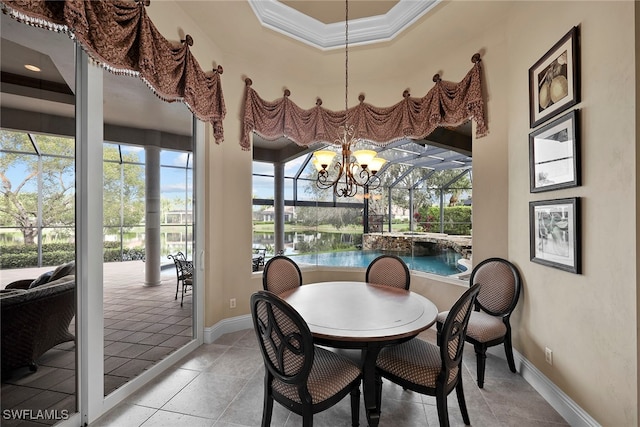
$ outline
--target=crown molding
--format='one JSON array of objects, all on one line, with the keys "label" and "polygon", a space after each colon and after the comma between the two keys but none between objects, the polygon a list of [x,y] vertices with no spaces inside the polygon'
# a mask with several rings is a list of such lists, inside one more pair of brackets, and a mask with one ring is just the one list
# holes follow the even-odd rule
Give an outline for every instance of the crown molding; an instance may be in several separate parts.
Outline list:
[{"label": "crown molding", "polygon": [[[248,0],[253,12],[263,26],[321,50],[329,50],[343,48],[345,44],[344,21],[336,23],[326,24],[308,16],[276,0]],[[387,14],[353,20],[349,20],[349,46],[372,44],[391,40],[443,0],[437,0],[417,1],[413,0],[400,0]]]}]

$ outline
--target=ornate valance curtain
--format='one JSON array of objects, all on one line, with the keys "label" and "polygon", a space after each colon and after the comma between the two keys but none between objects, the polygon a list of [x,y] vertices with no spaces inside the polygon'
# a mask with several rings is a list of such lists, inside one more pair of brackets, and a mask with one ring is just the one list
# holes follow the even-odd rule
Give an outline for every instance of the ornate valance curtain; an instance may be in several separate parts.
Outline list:
[{"label": "ornate valance curtain", "polygon": [[360,104],[345,111],[331,111],[321,107],[322,101],[319,99],[314,108],[303,110],[289,99],[290,92],[285,90],[285,96],[275,101],[264,101],[251,87],[252,81],[246,78],[246,84],[241,147],[247,151],[250,147],[249,137],[251,132],[255,132],[267,140],[285,137],[300,145],[307,145],[317,142],[332,142],[340,135],[339,128],[346,122],[354,126],[355,132],[354,137],[382,145],[404,138],[423,139],[439,126],[457,126],[471,119],[476,122],[476,137],[484,137],[488,132],[484,111],[485,103],[482,88],[482,68],[479,54],[475,54],[472,59],[474,65],[460,83],[454,83],[441,80],[438,74],[434,78],[435,86],[422,98],[412,98],[406,90],[402,100],[391,107],[384,108],[376,107],[363,102],[365,97],[360,94]]},{"label": "ornate valance curtain", "polygon": [[204,73],[190,51],[193,40],[187,35],[180,46],[175,46],[160,34],[147,15],[143,2],[128,2],[117,0],[75,0],[53,1],[31,0],[5,0],[0,3],[2,10],[13,18],[31,25],[68,34],[80,43],[89,56],[105,68],[114,73],[138,76],[162,99],[169,102],[183,101],[196,117],[212,124],[216,143],[223,141],[223,122],[226,112],[220,77],[222,70],[220,66],[211,73]]}]

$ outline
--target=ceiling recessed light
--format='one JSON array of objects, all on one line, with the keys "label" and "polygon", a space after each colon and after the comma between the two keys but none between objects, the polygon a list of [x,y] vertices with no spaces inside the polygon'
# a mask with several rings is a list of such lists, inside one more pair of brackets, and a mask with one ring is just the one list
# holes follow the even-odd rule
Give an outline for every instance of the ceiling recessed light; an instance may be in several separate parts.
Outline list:
[{"label": "ceiling recessed light", "polygon": [[32,71],[36,72],[40,72],[41,70],[40,68],[34,65],[28,64],[27,63],[24,67],[29,70]]}]

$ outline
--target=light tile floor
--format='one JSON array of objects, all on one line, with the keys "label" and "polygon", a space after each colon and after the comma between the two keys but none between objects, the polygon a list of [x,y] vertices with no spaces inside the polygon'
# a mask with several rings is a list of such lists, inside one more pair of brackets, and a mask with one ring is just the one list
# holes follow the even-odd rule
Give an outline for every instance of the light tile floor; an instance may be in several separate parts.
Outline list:
[{"label": "light tile floor", "polygon": [[[90,426],[145,427],[186,425],[218,427],[259,426],[262,412],[263,382],[264,368],[253,330],[246,330],[223,336],[214,343],[203,345],[134,395],[95,422]],[[109,392],[185,343],[191,335],[191,296],[186,297],[183,309],[175,299],[175,270],[162,271],[163,286],[144,288],[134,276],[143,274],[142,266],[131,263],[123,263],[105,272],[105,393]],[[568,425],[556,411],[520,376],[509,371],[505,360],[488,355],[485,388],[480,390],[475,383],[476,368],[473,347],[468,345],[465,349],[463,377],[466,399],[473,426],[547,426],[551,427]],[[66,343],[46,353],[39,362],[41,367],[36,373],[14,376],[10,382],[3,383],[0,398],[2,408],[73,408],[74,366],[75,360],[73,343]],[[380,427],[439,425],[434,398],[405,391],[385,380]],[[334,407],[315,416],[315,426],[350,426],[350,406],[347,398]],[[301,424],[301,418],[275,403],[272,426],[296,426]],[[455,394],[449,397],[449,413],[452,426],[463,425]],[[2,426],[43,426],[35,423],[19,423],[2,419]],[[435,341],[435,331],[429,330],[422,334],[423,339]],[[361,406],[360,423],[366,426],[366,417]],[[9,283],[8,271],[3,271],[2,283]]]},{"label": "light tile floor", "polygon": [[[225,335],[212,344],[205,344],[183,359],[172,368],[96,421],[90,427],[159,427],[176,425],[218,427],[259,426],[261,421],[264,367],[253,330],[245,330]],[[464,357],[463,383],[472,426],[556,427],[569,425],[520,375],[510,373],[505,360],[489,355],[487,359],[487,371],[484,389],[479,389],[475,382],[475,357],[472,346],[466,345]],[[381,427],[438,426],[435,398],[412,393],[385,380],[383,387]],[[314,416],[314,425],[318,427],[351,426],[349,400],[347,396],[338,405]],[[289,427],[301,425],[301,418],[275,403],[271,425]],[[451,426],[464,426],[454,392],[449,396],[448,403]],[[420,338],[435,342],[435,332],[431,329],[421,334]],[[367,425],[363,406],[361,403],[360,424]]]}]

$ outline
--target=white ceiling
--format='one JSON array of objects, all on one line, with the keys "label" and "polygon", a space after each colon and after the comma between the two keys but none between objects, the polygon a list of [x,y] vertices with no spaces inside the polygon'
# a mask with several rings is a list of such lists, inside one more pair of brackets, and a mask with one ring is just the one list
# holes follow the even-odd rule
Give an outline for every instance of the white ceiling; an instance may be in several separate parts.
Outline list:
[{"label": "white ceiling", "polygon": [[[341,48],[345,45],[345,25],[346,3],[339,1],[306,1],[248,0],[254,13],[263,26],[322,50]],[[432,0],[364,1],[349,2],[349,45],[364,45],[391,40],[438,4],[442,0]]]}]

